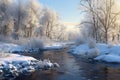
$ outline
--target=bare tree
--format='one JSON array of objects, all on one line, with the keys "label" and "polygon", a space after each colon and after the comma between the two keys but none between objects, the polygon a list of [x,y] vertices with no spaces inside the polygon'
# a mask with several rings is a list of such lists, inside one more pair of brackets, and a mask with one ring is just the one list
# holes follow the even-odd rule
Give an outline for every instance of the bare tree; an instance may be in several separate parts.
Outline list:
[{"label": "bare tree", "polygon": [[[116,23],[117,18],[119,15],[120,14],[120,10],[116,11],[115,10],[114,11],[115,7],[116,0],[81,0],[80,3],[81,6],[84,7],[84,8],[88,15],[89,14],[92,18],[92,20],[87,22],[83,22],[86,23],[92,24],[93,28],[93,39],[94,37],[97,41],[99,37],[102,37],[102,40],[106,42],[107,44],[108,40],[109,35],[108,35],[111,29],[113,29],[113,28]],[[104,36],[101,36],[102,35]]]}]

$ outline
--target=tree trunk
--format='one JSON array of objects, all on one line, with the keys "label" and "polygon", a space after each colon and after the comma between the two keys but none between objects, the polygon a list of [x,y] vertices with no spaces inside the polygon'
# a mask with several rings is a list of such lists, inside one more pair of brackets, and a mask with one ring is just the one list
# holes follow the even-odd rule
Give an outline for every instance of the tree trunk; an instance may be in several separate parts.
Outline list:
[{"label": "tree trunk", "polygon": [[108,41],[108,31],[106,29],[105,34],[105,42],[107,45]]}]

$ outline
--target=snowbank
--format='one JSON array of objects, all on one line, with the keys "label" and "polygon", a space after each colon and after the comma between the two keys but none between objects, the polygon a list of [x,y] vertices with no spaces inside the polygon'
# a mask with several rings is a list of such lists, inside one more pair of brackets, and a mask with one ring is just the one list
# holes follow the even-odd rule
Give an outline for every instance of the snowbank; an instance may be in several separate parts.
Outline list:
[{"label": "snowbank", "polygon": [[55,44],[46,45],[44,49],[49,50],[58,49],[62,49],[63,47],[63,45],[59,44],[57,44],[53,43]]},{"label": "snowbank", "polygon": [[114,46],[116,45],[110,47],[106,44],[102,44],[98,43],[97,45],[96,43],[96,47],[91,49],[88,47],[88,44],[83,44],[71,49],[70,51],[72,54],[81,55],[79,56],[84,56],[86,58],[94,58],[92,59],[102,61],[109,62],[120,63],[120,46],[118,45]]},{"label": "snowbank", "polygon": [[13,53],[11,52],[16,53],[28,53],[35,52],[43,50],[47,50],[60,49],[64,49],[62,48],[66,47],[66,43],[58,43],[60,42],[50,44],[46,44],[42,50],[40,46],[40,48],[31,48],[29,45],[26,49],[26,46],[16,45],[18,44],[8,43],[0,42],[0,51],[2,52],[9,53]]},{"label": "snowbank", "polygon": [[50,60],[46,60],[46,59],[42,61],[36,60],[36,59],[32,57],[24,56],[16,54],[14,54],[4,53],[4,57],[3,55],[0,59],[0,76],[2,76],[4,78],[10,77],[14,78],[20,75],[29,75],[36,70],[48,70],[52,68],[56,68],[60,66],[56,63],[51,63]]},{"label": "snowbank", "polygon": [[120,56],[111,54],[107,54],[109,55],[101,55],[95,58],[95,60],[103,61],[107,62],[116,63],[120,63]]},{"label": "snowbank", "polygon": [[86,45],[88,44],[83,44],[81,45],[76,47],[72,49],[71,50],[73,54],[82,55],[86,53],[89,49],[90,48]]},{"label": "snowbank", "polygon": [[18,52],[23,50],[23,46],[20,46],[16,44],[10,43],[6,43],[0,42],[0,51],[5,52],[11,52],[18,51]]},{"label": "snowbank", "polygon": [[2,61],[7,63],[18,62],[28,61],[32,60],[36,60],[36,59],[32,57],[24,56],[16,54],[5,53],[1,53],[5,55],[5,57],[1,57],[0,59],[0,63]]},{"label": "snowbank", "polygon": [[73,42],[52,42],[54,43],[50,43],[46,44],[44,49],[50,50],[53,49],[62,49],[74,44]]},{"label": "snowbank", "polygon": [[[35,48],[35,45],[19,45],[12,43],[8,43],[0,42],[0,50],[1,52],[10,53],[27,53],[36,52],[41,50],[41,46],[40,48]],[[30,43],[33,44],[35,43]],[[41,44],[40,43],[40,45],[41,45]],[[31,48],[31,46],[32,46],[32,47]],[[37,45],[37,47],[38,47],[38,46]]]}]

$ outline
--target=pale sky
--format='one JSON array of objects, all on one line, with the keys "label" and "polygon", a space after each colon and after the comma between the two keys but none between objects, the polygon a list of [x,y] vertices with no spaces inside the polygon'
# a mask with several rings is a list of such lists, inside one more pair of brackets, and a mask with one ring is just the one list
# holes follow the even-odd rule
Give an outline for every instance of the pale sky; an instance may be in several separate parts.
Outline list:
[{"label": "pale sky", "polygon": [[39,0],[41,4],[42,4],[49,7],[54,10],[59,14],[60,18],[60,19],[65,25],[69,27],[73,27],[80,23],[80,22],[83,17],[81,15],[80,17],[80,12],[78,8],[79,8],[79,0]]}]

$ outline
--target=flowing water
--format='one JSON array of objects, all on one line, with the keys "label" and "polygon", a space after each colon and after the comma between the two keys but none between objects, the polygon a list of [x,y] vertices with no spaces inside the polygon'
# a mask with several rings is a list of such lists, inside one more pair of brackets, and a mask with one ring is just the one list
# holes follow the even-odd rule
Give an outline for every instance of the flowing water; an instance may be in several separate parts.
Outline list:
[{"label": "flowing water", "polygon": [[62,50],[46,51],[42,53],[36,54],[26,54],[26,55],[34,57],[37,59],[50,59],[52,63],[53,62],[57,62],[60,66],[61,67],[55,70],[43,71],[37,71],[32,74],[33,75],[27,76],[22,76],[17,78],[16,80],[120,80],[120,65],[116,65],[116,64],[113,66],[108,64],[108,65],[98,63],[90,62],[83,60],[79,57],[74,56],[66,52],[68,51],[64,49],[65,50]]}]

